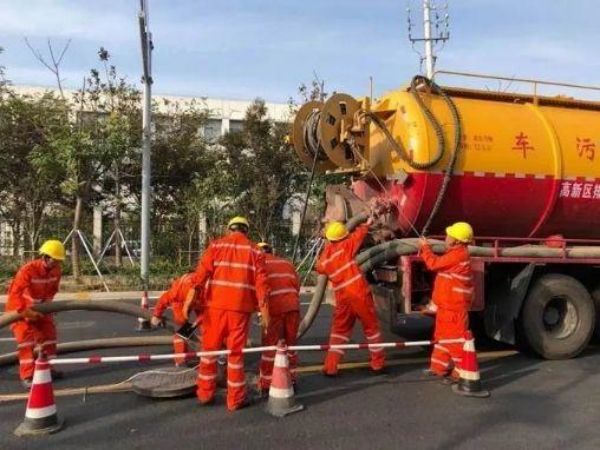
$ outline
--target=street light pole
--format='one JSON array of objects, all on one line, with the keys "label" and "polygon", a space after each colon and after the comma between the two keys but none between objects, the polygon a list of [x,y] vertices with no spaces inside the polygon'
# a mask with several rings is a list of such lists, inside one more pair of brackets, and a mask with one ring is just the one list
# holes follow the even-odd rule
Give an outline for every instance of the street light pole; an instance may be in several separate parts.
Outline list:
[{"label": "street light pole", "polygon": [[[140,273],[143,285],[143,294],[141,302],[141,307],[148,310],[149,265],[150,255],[150,240],[151,178],[151,124],[152,120],[151,113],[151,88],[153,81],[151,73],[151,59],[153,47],[152,36],[149,30],[147,0],[140,0],[140,11],[138,17],[139,21],[141,45],[143,68],[143,75],[142,79],[143,87],[142,120],[142,184],[141,207],[141,250]],[[150,328],[148,321],[139,318],[139,330]]]}]

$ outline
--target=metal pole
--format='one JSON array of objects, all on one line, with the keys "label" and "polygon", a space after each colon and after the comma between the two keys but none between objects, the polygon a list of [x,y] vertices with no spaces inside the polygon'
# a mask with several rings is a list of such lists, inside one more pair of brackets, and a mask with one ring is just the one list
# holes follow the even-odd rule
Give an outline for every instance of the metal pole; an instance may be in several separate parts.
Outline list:
[{"label": "metal pole", "polygon": [[431,33],[431,9],[430,0],[423,0],[424,39],[425,49],[425,54],[426,74],[427,78],[432,79],[434,74],[435,57],[433,53],[433,45]]},{"label": "metal pole", "polygon": [[[143,286],[142,307],[147,308],[147,293],[149,285],[150,236],[151,182],[151,87],[153,82],[151,72],[152,37],[149,31],[147,0],[140,0],[140,7],[139,20],[142,56],[143,68],[143,74],[142,81],[144,86],[143,97],[142,126],[143,130],[142,139],[142,188],[141,211],[141,250],[140,273]],[[139,329],[146,330],[150,329],[148,321],[141,319]]]}]

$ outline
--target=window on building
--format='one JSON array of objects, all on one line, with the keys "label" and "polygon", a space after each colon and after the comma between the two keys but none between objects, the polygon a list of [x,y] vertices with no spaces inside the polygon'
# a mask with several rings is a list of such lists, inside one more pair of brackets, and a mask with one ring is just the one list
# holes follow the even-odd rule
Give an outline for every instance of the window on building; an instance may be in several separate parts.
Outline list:
[{"label": "window on building", "polygon": [[234,133],[243,131],[244,123],[242,120],[230,120],[229,131],[230,133]]},{"label": "window on building", "polygon": [[202,129],[202,133],[205,139],[209,141],[215,141],[219,139],[221,135],[222,121],[221,119],[207,119]]}]

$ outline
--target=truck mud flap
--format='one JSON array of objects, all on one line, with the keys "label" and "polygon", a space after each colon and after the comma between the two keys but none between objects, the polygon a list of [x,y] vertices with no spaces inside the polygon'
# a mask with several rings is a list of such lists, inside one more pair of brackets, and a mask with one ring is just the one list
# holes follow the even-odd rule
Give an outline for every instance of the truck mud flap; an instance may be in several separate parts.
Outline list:
[{"label": "truck mud flap", "polygon": [[489,288],[484,317],[484,323],[486,335],[494,340],[510,344],[515,344],[515,322],[518,317],[526,294],[536,266],[535,264],[528,264],[514,277],[503,282],[497,281]]}]

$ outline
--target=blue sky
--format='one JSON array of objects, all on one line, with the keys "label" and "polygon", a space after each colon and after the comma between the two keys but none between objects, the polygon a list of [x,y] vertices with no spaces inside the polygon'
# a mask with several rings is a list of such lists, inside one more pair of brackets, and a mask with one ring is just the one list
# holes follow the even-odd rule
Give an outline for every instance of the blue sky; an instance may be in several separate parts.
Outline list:
[{"label": "blue sky", "polygon": [[[155,93],[250,99],[259,96],[270,101],[282,102],[295,93],[299,84],[310,81],[314,70],[326,81],[327,89],[359,96],[368,93],[369,76],[373,75],[376,95],[405,83],[419,70],[418,57],[407,40],[406,8],[409,3],[416,12],[420,0],[150,0],[150,24],[155,43],[154,62]],[[439,55],[439,68],[600,85],[600,59],[596,48],[600,38],[600,0],[448,0],[450,8],[451,40]],[[24,35],[37,47],[44,48],[48,37],[59,46],[71,37],[72,43],[62,68],[66,86],[77,88],[90,67],[97,65],[96,52],[101,45],[109,49],[120,72],[138,84],[141,69],[137,22],[138,0],[0,0],[0,46],[6,48],[0,59],[13,83],[53,86],[53,76],[35,60],[23,42]]]}]

